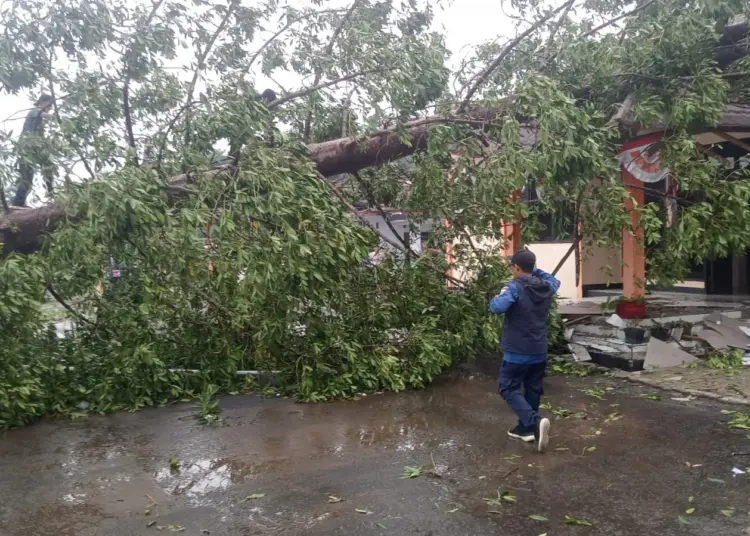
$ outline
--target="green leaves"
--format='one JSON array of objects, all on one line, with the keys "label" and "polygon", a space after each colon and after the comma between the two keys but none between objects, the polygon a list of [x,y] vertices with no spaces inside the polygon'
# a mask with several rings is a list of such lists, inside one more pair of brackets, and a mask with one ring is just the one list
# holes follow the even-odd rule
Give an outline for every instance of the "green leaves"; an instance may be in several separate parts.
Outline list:
[{"label": "green leaves", "polygon": [[[220,423],[219,394],[264,386],[272,374],[275,392],[314,402],[375,391],[423,387],[450,365],[497,347],[503,320],[486,315],[487,300],[510,277],[498,254],[502,239],[498,222],[524,218],[524,236],[531,242],[543,232],[559,236],[578,224],[586,247],[618,247],[623,230],[632,226],[615,153],[628,126],[609,122],[626,95],[635,96],[627,122],[668,121],[670,133],[663,139],[662,162],[679,184],[679,215],[673,226],[664,225],[663,199],[639,207],[649,253],[648,277],[660,283],[681,278],[691,261],[745,250],[750,244],[750,184],[747,170],[726,170],[696,153],[694,133],[713,126],[729,99],[745,93],[744,79],[732,80],[713,67],[718,25],[741,11],[727,2],[695,10],[675,9],[676,2],[656,3],[628,21],[617,40],[587,33],[590,28],[623,13],[621,4],[595,2],[576,7],[554,34],[534,33],[506,54],[497,40],[479,45],[456,74],[448,71],[446,37],[433,29],[431,2],[361,4],[352,11],[311,7],[291,11],[275,2],[249,6],[198,1],[199,12],[174,2],[135,9],[126,2],[27,0],[7,15],[7,46],[0,47],[0,85],[15,94],[54,90],[60,99],[43,138],[30,143],[0,135],[0,184],[10,193],[17,182],[18,157],[43,156],[59,173],[54,197],[66,207],[67,220],[37,255],[0,259],[0,427],[20,426],[46,413],[98,412],[135,409],[182,399],[197,399],[203,423]],[[318,142],[353,135],[354,142],[330,143],[326,173],[352,171],[373,152],[363,134],[392,127],[392,139],[417,152],[400,162],[377,150],[380,165],[330,178],[344,202],[363,208],[355,217],[317,172],[302,141]],[[268,106],[257,101],[248,80],[284,72],[300,79],[319,78],[321,88]],[[61,339],[40,309],[51,301],[45,290],[51,281],[71,307],[76,329]],[[480,106],[502,104],[502,110],[485,115],[479,130],[472,113],[452,116],[453,103],[484,73]],[[127,276],[119,282],[101,281],[111,256],[125,263]],[[240,155],[238,168],[207,172],[230,146]],[[550,361],[551,373],[585,376],[592,370],[561,360]],[[416,136],[403,122],[435,113],[444,119],[425,122],[429,136]],[[386,231],[422,255],[398,253],[380,244]],[[709,357],[710,365],[735,370],[737,355]],[[444,275],[448,270],[469,276],[461,288],[448,288]],[[550,318],[550,340],[558,337],[564,324],[554,311]],[[189,172],[181,186],[166,186],[167,177]],[[748,430],[748,419],[737,413],[729,426]],[[409,219],[381,218],[380,212],[403,211]],[[237,371],[251,371],[265,382],[247,382]],[[547,47],[556,51],[555,69],[548,68]],[[591,387],[585,394],[602,400],[605,390]],[[376,221],[374,230],[363,226],[358,216]],[[445,245],[452,244],[452,266],[448,267]],[[560,418],[582,415],[556,409]]]},{"label": "green leaves", "polygon": [[253,493],[248,495],[240,502],[243,503],[249,501],[261,499],[265,497],[267,495],[264,493]]},{"label": "green leaves", "polygon": [[593,525],[587,521],[570,516],[566,515],[565,514],[564,522],[565,524],[570,525],[583,526],[590,527]]},{"label": "green leaves", "polygon": [[404,466],[404,473],[401,479],[409,479],[418,477],[424,474],[424,469],[420,466]]},{"label": "green leaves", "polygon": [[489,505],[494,505],[492,506],[500,505],[504,503],[516,503],[517,501],[515,496],[508,491],[503,491],[497,490],[497,497],[485,498],[484,497],[484,501]]},{"label": "green leaves", "polygon": [[728,425],[730,428],[744,430],[750,430],[750,412],[744,412],[729,410],[722,410],[722,414],[731,416],[733,418],[729,421]]}]

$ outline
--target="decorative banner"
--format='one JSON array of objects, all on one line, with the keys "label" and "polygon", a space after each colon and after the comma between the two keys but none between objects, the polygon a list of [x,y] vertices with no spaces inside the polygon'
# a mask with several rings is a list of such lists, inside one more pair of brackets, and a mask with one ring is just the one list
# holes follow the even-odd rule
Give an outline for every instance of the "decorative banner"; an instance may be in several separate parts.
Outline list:
[{"label": "decorative banner", "polygon": [[661,168],[660,162],[661,150],[659,143],[645,142],[641,145],[624,150],[617,155],[617,158],[623,168],[630,173],[638,180],[645,183],[652,183],[657,182],[665,178],[669,173],[668,168]]}]

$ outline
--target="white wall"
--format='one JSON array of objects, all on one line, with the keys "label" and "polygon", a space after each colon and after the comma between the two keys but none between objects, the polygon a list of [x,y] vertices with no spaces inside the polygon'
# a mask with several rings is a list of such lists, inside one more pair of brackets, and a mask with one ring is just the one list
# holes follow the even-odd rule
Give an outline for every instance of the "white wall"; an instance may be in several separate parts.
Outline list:
[{"label": "white wall", "polygon": [[[573,242],[567,240],[566,242],[544,243],[530,243],[527,247],[537,256],[537,266],[546,272],[551,273],[570,248]],[[555,277],[561,281],[561,286],[558,292],[558,296],[562,298],[577,298],[576,278],[575,267],[575,252],[571,254],[558,272]]]},{"label": "white wall", "polygon": [[[391,221],[391,225],[396,232],[400,234],[400,238],[395,235],[383,217],[378,214],[374,214],[368,211],[362,214],[363,217],[369,224],[373,228],[384,237],[401,246],[404,235],[409,229],[409,222],[408,217],[404,219]],[[410,236],[410,249],[416,253],[421,252],[422,245],[421,242],[421,237],[419,232],[412,232]],[[381,249],[389,251],[397,249],[381,238]],[[426,231],[430,228],[423,224],[420,231]]]},{"label": "white wall", "polygon": [[621,246],[611,248],[600,246],[586,246],[585,243],[582,252],[582,277],[584,285],[603,284],[613,284],[622,283],[622,259]]}]

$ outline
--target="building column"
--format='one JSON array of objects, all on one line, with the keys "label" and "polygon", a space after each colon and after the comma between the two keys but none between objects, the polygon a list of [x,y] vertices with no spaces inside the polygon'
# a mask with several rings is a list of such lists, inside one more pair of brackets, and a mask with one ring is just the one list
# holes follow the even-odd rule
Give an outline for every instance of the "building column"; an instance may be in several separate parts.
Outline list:
[{"label": "building column", "polygon": [[625,207],[630,213],[633,232],[627,229],[623,229],[622,236],[622,246],[623,266],[622,270],[623,290],[623,296],[628,299],[641,298],[645,296],[645,262],[644,233],[640,225],[640,213],[634,208],[643,206],[645,202],[645,194],[642,183],[631,174],[623,169],[621,172],[623,183],[632,197],[625,201]]},{"label": "building column", "polygon": [[[501,222],[501,230],[504,241],[503,255],[507,256],[512,256],[516,251],[522,247],[521,234],[521,216],[518,214],[516,221],[510,222]],[[521,198],[522,190],[518,190],[511,196],[510,201],[515,202]]]}]

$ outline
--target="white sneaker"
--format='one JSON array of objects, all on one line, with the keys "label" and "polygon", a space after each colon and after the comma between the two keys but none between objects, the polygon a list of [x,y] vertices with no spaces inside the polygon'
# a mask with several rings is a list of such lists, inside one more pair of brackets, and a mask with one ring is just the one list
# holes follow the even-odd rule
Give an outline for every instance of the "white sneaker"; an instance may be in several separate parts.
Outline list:
[{"label": "white sneaker", "polygon": [[540,453],[545,451],[548,445],[549,441],[549,432],[551,424],[548,418],[541,418],[537,424],[537,428],[535,436],[538,444],[537,447]]},{"label": "white sneaker", "polygon": [[533,432],[525,432],[519,431],[519,426],[516,426],[515,428],[507,432],[508,436],[515,439],[519,439],[525,442],[532,442],[535,440],[535,436]]}]

